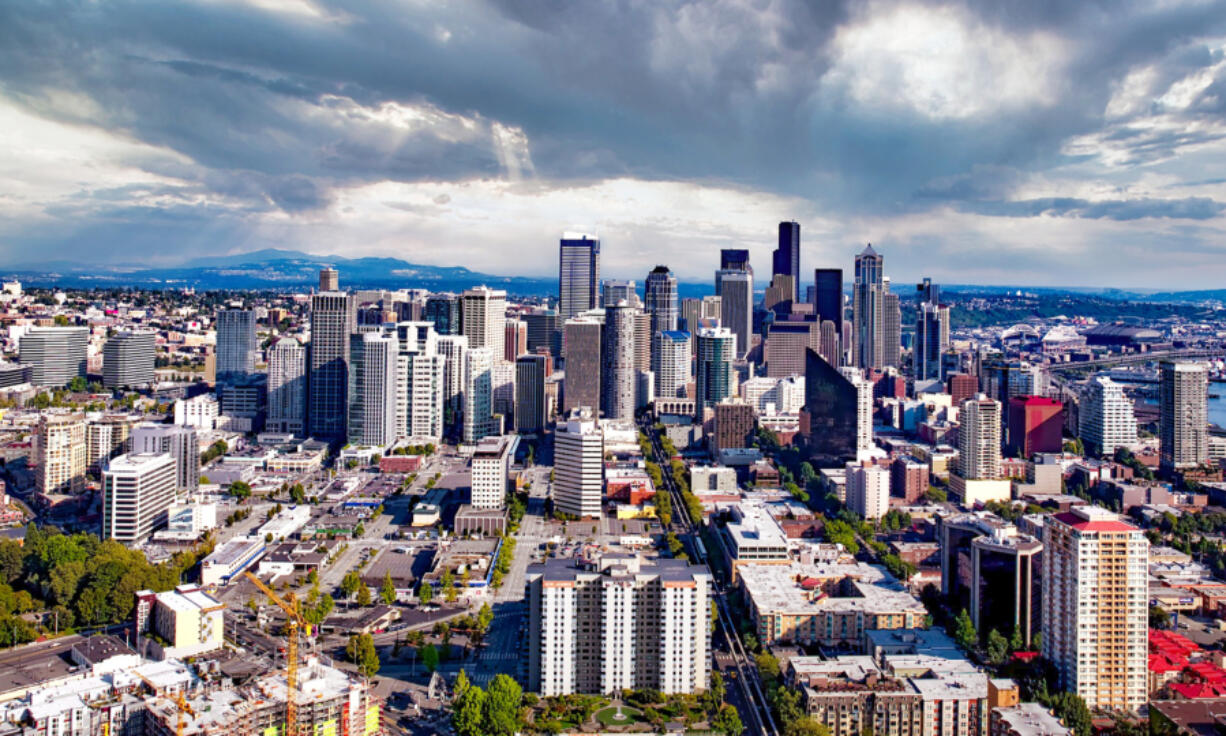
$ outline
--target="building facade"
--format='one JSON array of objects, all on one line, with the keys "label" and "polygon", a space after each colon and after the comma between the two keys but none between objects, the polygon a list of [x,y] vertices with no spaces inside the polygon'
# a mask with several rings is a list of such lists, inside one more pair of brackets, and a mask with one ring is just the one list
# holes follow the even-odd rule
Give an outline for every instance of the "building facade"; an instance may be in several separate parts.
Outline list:
[{"label": "building facade", "polygon": [[555,477],[553,489],[556,510],[582,518],[599,518],[601,513],[604,475],[603,457],[604,447],[602,430],[590,412],[577,412],[564,423],[560,422],[555,434]]},{"label": "building facade", "polygon": [[564,234],[560,242],[559,261],[559,293],[558,318],[563,322],[582,312],[597,308],[600,289],[600,241],[596,236],[582,233],[568,233]]},{"label": "building facade", "polygon": [[103,386],[110,389],[153,385],[155,381],[156,337],[153,332],[143,331],[119,332],[108,340],[103,349]]},{"label": "building facade", "polygon": [[102,472],[102,532],[104,538],[114,539],[128,546],[138,545],[149,539],[155,531],[166,526],[168,509],[174,501],[177,481],[176,465],[173,457],[164,453],[132,453],[114,458]]},{"label": "building facade", "polygon": [[1207,384],[1208,372],[1205,364],[1164,361],[1160,363],[1159,389],[1160,409],[1159,433],[1161,466],[1170,471],[1194,468],[1208,460],[1208,431]]}]

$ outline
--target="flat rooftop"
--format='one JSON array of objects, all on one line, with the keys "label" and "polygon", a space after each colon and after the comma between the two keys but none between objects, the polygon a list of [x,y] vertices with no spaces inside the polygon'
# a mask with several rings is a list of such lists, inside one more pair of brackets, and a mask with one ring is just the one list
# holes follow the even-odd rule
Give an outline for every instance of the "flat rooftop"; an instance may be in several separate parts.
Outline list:
[{"label": "flat rooftop", "polygon": [[[860,563],[827,563],[805,564],[794,562],[788,564],[744,565],[738,568],[741,581],[757,609],[764,613],[792,615],[811,615],[823,611],[848,612],[912,612],[922,617],[927,611],[902,584],[881,567]],[[850,595],[826,595],[822,589],[833,583],[850,587]]]}]

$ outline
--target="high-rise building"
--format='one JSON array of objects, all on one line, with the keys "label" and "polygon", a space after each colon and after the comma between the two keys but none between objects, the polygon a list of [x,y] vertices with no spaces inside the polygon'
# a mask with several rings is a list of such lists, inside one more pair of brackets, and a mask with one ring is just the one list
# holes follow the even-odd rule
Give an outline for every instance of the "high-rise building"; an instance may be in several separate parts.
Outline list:
[{"label": "high-rise building", "polygon": [[522,318],[527,326],[527,348],[529,352],[535,352],[543,348],[548,349],[555,360],[562,356],[561,343],[561,329],[563,324],[559,319],[557,311],[553,309],[538,309],[523,315]]},{"label": "high-rise building", "polygon": [[690,333],[682,331],[665,331],[656,334],[655,363],[653,367],[655,378],[655,396],[670,398],[686,397],[686,387],[690,380],[692,357]]},{"label": "high-rise building", "polygon": [[793,302],[799,301],[797,291],[800,279],[800,225],[796,222],[791,222],[780,222],[778,228],[778,244],[773,254],[773,265],[772,276],[790,276],[791,292],[788,299]]},{"label": "high-rise building", "polygon": [[582,312],[597,308],[600,283],[600,241],[596,236],[580,233],[566,232],[560,242],[559,301],[558,310],[559,320],[564,321]]},{"label": "high-rise building", "polygon": [[706,409],[713,407],[721,401],[735,393],[735,381],[733,363],[735,356],[736,337],[730,329],[720,328],[699,330],[696,370],[696,381],[695,410],[697,420],[702,421]]},{"label": "high-rise building", "polygon": [[951,403],[955,406],[959,406],[968,399],[974,398],[979,391],[979,383],[975,376],[963,373],[954,373],[947,376],[947,392],[951,397]]},{"label": "high-rise building", "polygon": [[174,458],[165,453],[132,453],[114,458],[102,472],[102,536],[130,546],[138,545],[149,539],[156,530],[166,526],[168,509],[174,501],[177,475]]},{"label": "high-rise building", "polygon": [[155,381],[156,339],[154,332],[144,331],[118,332],[106,342],[103,351],[103,385],[107,388],[119,388],[152,385]]},{"label": "high-rise building", "polygon": [[845,366],[838,369],[856,390],[856,430],[855,434],[857,459],[869,452],[873,448],[872,435],[872,413],[874,384],[865,378],[861,369],[849,366]]},{"label": "high-rise building", "polygon": [[45,414],[39,418],[33,441],[36,487],[40,492],[48,495],[81,493],[85,488],[85,475],[87,467],[86,425],[83,414]]},{"label": "high-rise building", "polygon": [[528,567],[524,594],[527,607],[527,689],[543,696],[616,693],[628,689],[648,689],[667,694],[700,692],[708,687],[710,670],[712,577],[706,566],[692,566],[680,559],[651,560],[629,555],[606,555],[593,565],[581,567],[572,559],[552,559]]},{"label": "high-rise building", "polygon": [[265,426],[268,431],[291,433],[298,436],[305,436],[307,404],[306,350],[296,338],[286,336],[278,339],[268,352],[267,413]]},{"label": "high-rise building", "polygon": [[821,321],[820,326],[820,341],[818,352],[820,356],[833,366],[840,366],[843,362],[843,356],[841,335],[836,323],[829,321]]},{"label": "high-rise building", "polygon": [[1063,442],[1064,408],[1062,402],[1050,398],[1035,396],[1014,396],[1009,399],[1007,418],[1007,451],[1013,457],[1029,458],[1038,453],[1062,452]]},{"label": "high-rise building", "polygon": [[926,278],[916,287],[919,294],[916,322],[916,334],[913,355],[914,376],[916,380],[943,380],[943,357],[949,347],[949,330],[950,326],[949,307],[940,303],[940,290],[938,285],[932,283],[930,279]]},{"label": "high-rise building", "polygon": [[630,307],[640,308],[642,304],[637,292],[636,282],[632,280],[606,280],[602,286],[602,295],[600,307],[605,308],[616,305],[624,300]]},{"label": "high-rise building", "polygon": [[796,310],[796,304],[791,296],[795,289],[794,277],[783,274],[776,274],[772,279],[770,285],[766,288],[762,307],[769,312],[773,312],[772,319],[785,319]]},{"label": "high-rise building", "polygon": [[959,449],[959,475],[965,479],[980,479],[991,480],[1000,478],[1001,418],[1001,403],[982,395],[966,401],[960,406]]},{"label": "high-rise building", "polygon": [[519,356],[528,352],[527,324],[523,321],[516,319],[508,319],[505,323],[504,350],[503,359],[509,363],[514,363]]},{"label": "high-rise building", "polygon": [[1159,397],[1160,409],[1159,435],[1160,445],[1160,464],[1169,471],[1194,468],[1207,462],[1208,457],[1207,368],[1205,364],[1164,361],[1160,363]]},{"label": "high-rise building", "polygon": [[651,315],[636,309],[634,316],[634,368],[636,372],[650,371],[652,367],[652,346]]},{"label": "high-rise building", "polygon": [[679,312],[677,281],[667,266],[658,265],[648,275],[645,282],[644,309],[650,317],[650,331],[651,337],[662,331],[673,331],[678,328]]},{"label": "high-rise building", "polygon": [[461,334],[468,336],[469,349],[487,348],[491,350],[492,360],[500,360],[504,357],[505,346],[506,292],[502,290],[492,290],[484,286],[480,286],[464,291],[461,296]]},{"label": "high-rise building", "polygon": [[217,383],[222,384],[242,381],[254,372],[258,347],[256,328],[256,315],[254,311],[234,309],[226,309],[217,313],[216,346],[216,371]]},{"label": "high-rise building", "polygon": [[437,338],[437,351],[444,361],[443,376],[443,408],[446,427],[449,432],[455,422],[460,421],[463,410],[463,396],[465,376],[466,355],[468,348],[467,338],[462,335],[448,335]]},{"label": "high-rise building", "polygon": [[776,321],[770,328],[763,342],[763,355],[766,365],[766,374],[770,377],[783,377],[803,374],[805,370],[805,360],[808,349],[822,351],[820,324],[811,320],[795,321]]},{"label": "high-rise building", "polygon": [[396,398],[396,421],[397,435],[421,441],[439,442],[445,432],[444,404],[448,389],[446,368],[447,360],[439,351],[440,340],[430,321],[405,321],[397,324],[395,329],[399,345]]},{"label": "high-rise building", "polygon": [[19,338],[19,363],[31,368],[30,382],[37,386],[57,387],[64,386],[77,376],[87,376],[87,354],[89,339],[89,329],[84,327],[33,327]]},{"label": "high-rise building", "polygon": [[735,357],[739,359],[745,356],[752,346],[753,322],[753,275],[751,270],[719,270],[715,276],[715,290],[721,301],[720,326],[729,329],[736,338]]},{"label": "high-rise building", "polygon": [[1114,513],[1098,507],[1085,505],[1047,517],[1043,526],[1042,625],[1042,657],[1056,668],[1057,681],[1053,690],[1076,693],[1091,707],[1134,712],[1146,703],[1148,692],[1148,542],[1143,533]]},{"label": "high-rise building", "polygon": [[563,389],[563,410],[567,412],[582,407],[589,407],[595,415],[601,410],[603,326],[601,320],[593,316],[584,316],[565,321],[565,381]]},{"label": "high-rise building", "polygon": [[636,384],[635,333],[637,310],[623,302],[606,307],[601,370],[602,384],[602,406],[605,417],[610,419],[629,420],[634,418]]},{"label": "high-rise building", "polygon": [[136,426],[132,431],[131,452],[139,454],[162,453],[171,455],[175,459],[177,491],[195,492],[198,488],[200,481],[200,451],[198,435],[194,427],[179,425],[169,425],[146,422]]},{"label": "high-rise building", "polygon": [[844,318],[843,270],[838,268],[821,268],[815,269],[814,276],[815,281],[814,290],[814,312],[821,321],[830,321],[840,328]]},{"label": "high-rise building", "polygon": [[325,441],[339,441],[346,435],[348,426],[346,414],[348,402],[348,367],[350,336],[356,329],[355,305],[349,294],[336,291],[324,291],[311,296],[311,301],[308,388],[308,427],[310,436]]},{"label": "high-rise building", "polygon": [[460,334],[460,298],[453,294],[434,294],[427,298],[424,310],[424,319],[432,323],[437,334],[441,336]]},{"label": "high-rise building", "polygon": [[[89,421],[85,430],[86,452],[86,465],[89,472],[98,474],[110,459],[128,452],[130,448],[132,430],[142,420],[138,414],[111,414],[97,420]],[[210,400],[215,411],[216,402],[207,394],[196,398]],[[180,404],[185,403],[181,400],[176,402],[176,415]]]},{"label": "high-rise building", "polygon": [[855,278],[853,290],[854,365],[863,369],[884,367],[883,318],[885,309],[884,296],[886,292],[883,269],[883,258],[869,244],[855,259]]},{"label": "high-rise building", "polygon": [[542,431],[548,423],[545,386],[547,376],[546,369],[549,357],[542,355],[525,354],[516,359],[516,398],[514,411],[515,429],[519,434],[528,434]]},{"label": "high-rise building", "polygon": [[883,285],[881,320],[881,357],[883,367],[897,367],[901,365],[901,310],[899,296],[890,290],[890,280],[885,277]]},{"label": "high-rise building", "polygon": [[489,348],[470,348],[465,352],[463,400],[463,441],[467,444],[475,444],[483,438],[497,433],[493,412],[493,350]]},{"label": "high-rise building", "polygon": [[1078,415],[1079,423],[1079,433],[1088,453],[1100,456],[1112,456],[1119,447],[1129,448],[1137,443],[1137,426],[1131,401],[1124,393],[1123,387],[1106,376],[1094,376],[1087,382],[1085,394],[1080,403]]},{"label": "high-rise building", "polygon": [[329,267],[323,267],[319,273],[319,292],[333,292],[339,290],[339,277],[338,272],[335,268]]},{"label": "high-rise building", "polygon": [[989,533],[975,537],[970,544],[970,584],[969,613],[977,631],[996,631],[1009,638],[1017,631],[1022,641],[1028,645],[1039,630],[1041,591],[1041,562],[1043,543],[1028,535],[1019,533],[1015,525],[999,525]]},{"label": "high-rise building", "polygon": [[353,445],[383,447],[392,444],[397,436],[397,386],[399,344],[395,335],[380,331],[354,335],[350,347],[349,373],[348,442]]},{"label": "high-rise building", "polygon": [[700,299],[696,298],[687,298],[682,300],[681,315],[683,321],[682,328],[694,335],[699,328],[701,320],[714,320],[718,321],[721,317],[722,311],[721,299],[717,296],[706,296]]},{"label": "high-rise building", "polygon": [[858,385],[825,360],[816,351],[810,350],[806,353],[806,368],[804,376],[805,398],[800,414],[800,432],[806,457],[815,467],[830,467],[857,458],[859,439],[861,435],[859,416],[862,391]]},{"label": "high-rise building", "polygon": [[876,520],[884,516],[888,509],[890,492],[890,470],[872,463],[848,462],[845,467],[846,499],[847,506],[866,520]]},{"label": "high-rise building", "polygon": [[714,430],[712,440],[712,450],[715,455],[724,450],[739,449],[751,447],[756,425],[756,416],[755,407],[739,399],[729,398],[714,405]]},{"label": "high-rise building", "polygon": [[728,270],[747,271],[752,273],[752,268],[749,262],[749,251],[746,249],[721,249],[721,259],[720,270]]},{"label": "high-rise building", "polygon": [[488,436],[480,440],[473,452],[471,460],[471,476],[470,493],[472,507],[479,509],[501,509],[505,507],[510,465],[519,439],[514,434],[504,436]]},{"label": "high-rise building", "polygon": [[564,423],[560,422],[554,437],[555,473],[553,492],[556,510],[582,518],[600,518],[604,476],[603,453],[603,432],[590,411],[577,411]]}]

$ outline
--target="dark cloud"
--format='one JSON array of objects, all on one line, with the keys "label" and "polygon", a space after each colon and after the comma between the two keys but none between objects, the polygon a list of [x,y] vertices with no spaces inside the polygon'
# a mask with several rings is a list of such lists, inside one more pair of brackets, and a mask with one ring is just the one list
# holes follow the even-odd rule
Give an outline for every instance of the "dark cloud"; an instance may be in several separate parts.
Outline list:
[{"label": "dark cloud", "polygon": [[1093,201],[1079,198],[1054,197],[1014,201],[978,201],[962,205],[962,209],[979,214],[1007,217],[1027,217],[1048,216],[1127,221],[1151,218],[1170,219],[1207,220],[1218,216],[1226,208],[1226,204],[1208,198],[1194,197],[1179,199],[1148,199]]}]

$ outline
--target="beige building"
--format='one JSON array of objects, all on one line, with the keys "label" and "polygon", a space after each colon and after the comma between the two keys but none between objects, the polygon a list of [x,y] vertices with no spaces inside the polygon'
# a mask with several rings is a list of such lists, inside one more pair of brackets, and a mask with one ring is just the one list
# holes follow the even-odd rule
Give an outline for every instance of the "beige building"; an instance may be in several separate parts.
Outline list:
[{"label": "beige building", "polygon": [[154,643],[147,645],[147,653],[158,659],[189,657],[222,648],[224,644],[224,604],[195,586],[180,585],[175,590],[159,593],[146,590],[137,592],[138,605],[150,614],[141,618],[142,632]]},{"label": "beige building", "polygon": [[97,473],[101,471],[104,464],[112,458],[130,451],[132,429],[143,420],[139,415],[121,415],[107,415],[95,421],[90,421],[86,428],[86,460],[87,468],[90,472]]},{"label": "beige building", "polygon": [[84,490],[85,474],[87,466],[86,424],[82,414],[44,415],[38,423],[34,440],[37,490],[46,494],[80,493]]}]

